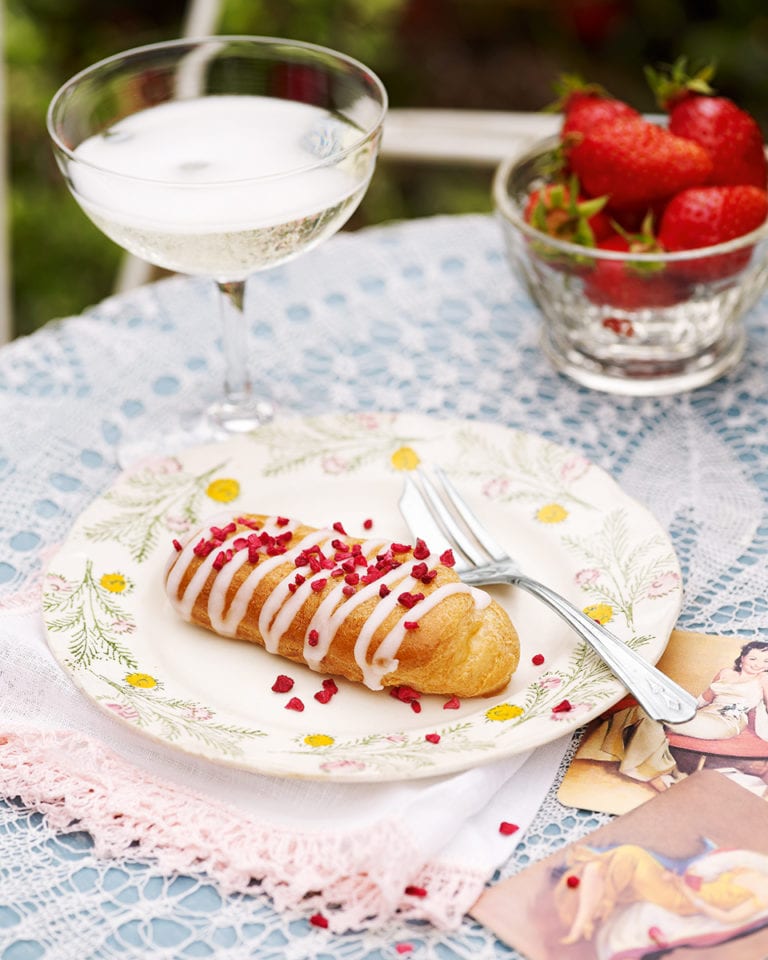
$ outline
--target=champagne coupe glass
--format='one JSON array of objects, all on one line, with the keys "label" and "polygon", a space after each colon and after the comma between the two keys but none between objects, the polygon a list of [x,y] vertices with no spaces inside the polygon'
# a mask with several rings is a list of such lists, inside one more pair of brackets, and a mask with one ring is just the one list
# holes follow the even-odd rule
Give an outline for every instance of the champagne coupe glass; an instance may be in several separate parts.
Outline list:
[{"label": "champagne coupe glass", "polygon": [[284,262],[317,245],[345,224],[364,195],[374,169],[388,99],[381,81],[361,63],[330,49],[287,39],[240,36],[217,36],[165,42],[132,49],[96,63],[70,79],[53,96],[46,119],[55,157],[71,192],[89,218],[113,241],[146,261],[171,271],[212,278],[221,292],[225,378],[223,395],[202,414],[206,428],[196,432],[208,438],[250,431],[272,417],[270,397],[256,394],[248,367],[246,326],[243,311],[246,279],[253,273]]}]

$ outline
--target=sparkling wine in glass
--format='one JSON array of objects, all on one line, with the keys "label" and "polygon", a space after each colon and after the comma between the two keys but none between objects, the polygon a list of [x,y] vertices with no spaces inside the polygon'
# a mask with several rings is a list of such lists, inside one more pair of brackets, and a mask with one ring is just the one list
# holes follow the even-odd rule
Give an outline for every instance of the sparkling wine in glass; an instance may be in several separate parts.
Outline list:
[{"label": "sparkling wine in glass", "polygon": [[363,65],[340,53],[308,43],[274,38],[221,36],[161,43],[129,50],[95,64],[68,80],[53,97],[46,118],[56,158],[71,192],[89,218],[113,241],[142,259],[168,270],[212,278],[221,292],[225,372],[223,393],[203,412],[208,435],[248,432],[272,417],[271,398],[255,391],[247,360],[247,338],[243,312],[246,279],[253,273],[292,259],[337,231],[358,207],[373,173],[388,99],[381,81]]}]

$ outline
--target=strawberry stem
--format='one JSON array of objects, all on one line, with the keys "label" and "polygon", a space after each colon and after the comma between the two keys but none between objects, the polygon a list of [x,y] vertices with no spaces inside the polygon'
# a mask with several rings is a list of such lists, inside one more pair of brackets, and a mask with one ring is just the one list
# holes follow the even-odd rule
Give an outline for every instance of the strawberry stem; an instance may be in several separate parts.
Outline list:
[{"label": "strawberry stem", "polygon": [[543,112],[566,112],[573,95],[591,95],[613,100],[612,95],[603,87],[599,84],[585,81],[579,74],[561,74],[552,86],[558,99],[543,108]]},{"label": "strawberry stem", "polygon": [[657,69],[647,65],[644,70],[646,79],[660,108],[668,112],[678,103],[685,99],[689,94],[712,95],[715,91],[709,82],[713,77],[716,69],[714,64],[710,63],[702,67],[695,74],[689,74],[686,56],[681,56],[672,64],[663,64]]}]

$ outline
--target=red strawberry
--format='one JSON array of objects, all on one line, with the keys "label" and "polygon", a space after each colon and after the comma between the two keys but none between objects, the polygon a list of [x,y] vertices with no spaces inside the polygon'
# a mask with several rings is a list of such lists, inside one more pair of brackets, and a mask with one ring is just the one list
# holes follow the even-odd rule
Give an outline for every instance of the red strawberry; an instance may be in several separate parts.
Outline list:
[{"label": "red strawberry", "polygon": [[[684,190],[671,199],[664,212],[659,229],[659,241],[667,251],[692,250],[725,242],[749,233],[762,225],[768,216],[768,195],[766,191],[750,185],[731,186],[705,186]],[[692,261],[682,261],[675,266],[676,273],[695,280],[709,280],[729,276],[743,268],[750,259],[752,246],[735,251]]]},{"label": "red strawberry", "polygon": [[523,213],[524,219],[537,229],[557,239],[587,246],[594,246],[597,241],[614,233],[609,219],[602,211],[606,198],[586,198],[578,190],[578,184],[574,179],[569,185],[561,183],[549,184],[531,193]]},{"label": "red strawberry", "polygon": [[672,109],[670,116],[670,130],[675,134],[697,142],[707,150],[713,160],[713,170],[708,182],[712,184],[733,185],[745,184],[765,189],[768,178],[768,170],[761,131],[756,121],[729,99],[722,97],[691,96],[687,98]]},{"label": "red strawberry", "polygon": [[659,238],[665,249],[672,251],[694,249],[725,242],[755,230],[764,222],[768,213],[768,195],[765,190],[746,185],[731,186],[706,186],[691,188],[681,192],[670,200],[665,210],[660,227]]},{"label": "red strawberry", "polygon": [[603,123],[625,117],[640,117],[639,113],[625,102],[613,97],[598,84],[587,83],[575,75],[563,75],[556,86],[559,97],[551,109],[560,110],[564,115],[561,131],[561,140],[576,133],[583,133]]},{"label": "red strawberry", "polygon": [[708,81],[714,71],[709,66],[691,78],[685,74],[685,59],[680,59],[672,67],[669,77],[647,68],[646,73],[661,108],[669,111],[669,129],[674,134],[697,142],[707,150],[713,162],[713,169],[707,182],[716,185],[751,185],[765,190],[768,177],[768,169],[761,130],[756,120],[727,97],[713,96]]},{"label": "red strawberry", "polygon": [[[688,286],[681,278],[670,274],[663,263],[642,261],[598,259],[593,270],[584,280],[584,293],[591,302],[624,310],[668,307],[687,299],[689,293]],[[658,245],[634,243],[626,236],[617,235],[598,244],[598,249],[630,253],[658,251]],[[618,334],[632,335],[624,325],[617,325],[614,317],[614,325],[604,324]]]},{"label": "red strawberry", "polygon": [[580,2],[559,3],[559,16],[563,18],[566,24],[574,30],[579,43],[592,48],[606,44],[621,26],[632,17],[631,7],[621,0],[580,0]]},{"label": "red strawberry", "polygon": [[566,148],[566,154],[574,171],[587,194],[594,196],[608,195],[612,206],[648,204],[672,195],[683,189],[705,182],[711,173],[712,162],[706,150],[697,143],[674,135],[659,126],[640,118],[629,117],[602,124],[584,134],[581,142]]},{"label": "red strawberry", "polygon": [[583,95],[576,97],[566,112],[561,132],[561,137],[579,133],[585,133],[605,123],[624,118],[640,118],[640,113],[621,100],[593,95]]}]

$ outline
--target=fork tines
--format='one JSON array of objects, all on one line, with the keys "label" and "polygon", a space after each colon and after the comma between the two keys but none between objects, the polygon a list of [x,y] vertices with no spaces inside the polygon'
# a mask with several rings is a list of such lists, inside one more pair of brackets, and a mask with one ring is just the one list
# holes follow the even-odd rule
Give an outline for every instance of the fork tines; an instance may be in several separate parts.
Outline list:
[{"label": "fork tines", "polygon": [[423,494],[427,500],[429,508],[448,536],[469,561],[476,565],[486,564],[489,558],[498,561],[507,559],[507,554],[478,519],[470,507],[441,468],[436,466],[433,473],[439,481],[441,487],[440,491],[421,467],[417,471]]}]

